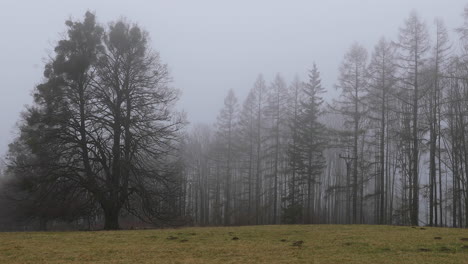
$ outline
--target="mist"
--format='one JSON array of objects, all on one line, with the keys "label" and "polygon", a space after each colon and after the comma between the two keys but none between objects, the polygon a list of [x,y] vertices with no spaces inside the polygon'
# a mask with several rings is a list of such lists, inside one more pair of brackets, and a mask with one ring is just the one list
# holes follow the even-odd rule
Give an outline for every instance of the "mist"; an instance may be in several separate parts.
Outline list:
[{"label": "mist", "polygon": [[[0,231],[145,229],[149,228],[284,225],[384,225],[468,228],[468,5],[462,1],[413,0],[387,1],[364,0],[306,1],[263,1],[211,1],[116,1],[42,2],[2,1],[0,60],[1,83],[0,114]],[[467,246],[450,244],[439,249],[458,253]],[[296,240],[290,246],[302,250],[305,240]],[[170,234],[165,241],[180,239]],[[241,240],[228,232],[233,241]],[[190,242],[185,236],[180,242]]]},{"label": "mist", "polygon": [[34,88],[43,78],[44,62],[49,59],[57,42],[65,32],[64,21],[70,18],[79,19],[88,10],[96,13],[99,22],[104,23],[124,17],[129,21],[143,27],[150,35],[152,48],[160,53],[162,61],[168,64],[173,81],[172,85],[183,92],[177,107],[186,112],[190,123],[213,123],[229,89],[233,89],[240,100],[244,99],[258,75],[262,73],[266,80],[271,80],[280,72],[288,83],[297,75],[303,80],[315,61],[321,72],[322,83],[327,92],[324,97],[328,102],[339,94],[335,88],[339,65],[347,48],[355,42],[359,42],[370,51],[382,36],[394,40],[402,23],[411,11],[415,10],[428,26],[432,28],[434,18],[441,17],[452,35],[455,28],[461,25],[465,1],[422,0],[374,1],[370,0],[294,1],[236,1],[232,2],[210,1],[64,1],[7,1],[0,2],[0,9],[4,12],[0,18],[2,40],[0,45],[2,81],[1,88],[3,95],[0,99],[0,118],[3,123],[0,129],[0,153],[5,154],[8,145],[17,133],[16,124],[25,105],[32,104],[31,94]]}]

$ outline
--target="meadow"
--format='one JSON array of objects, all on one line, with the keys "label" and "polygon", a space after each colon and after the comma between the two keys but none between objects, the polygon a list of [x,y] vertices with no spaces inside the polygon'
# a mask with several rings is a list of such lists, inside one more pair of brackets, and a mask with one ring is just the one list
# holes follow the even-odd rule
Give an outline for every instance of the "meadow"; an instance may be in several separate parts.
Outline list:
[{"label": "meadow", "polygon": [[217,263],[376,263],[468,263],[468,229],[392,226],[348,225],[271,225],[265,226],[220,227],[189,227],[173,229],[104,231],[70,232],[20,232],[0,233],[0,263]]}]

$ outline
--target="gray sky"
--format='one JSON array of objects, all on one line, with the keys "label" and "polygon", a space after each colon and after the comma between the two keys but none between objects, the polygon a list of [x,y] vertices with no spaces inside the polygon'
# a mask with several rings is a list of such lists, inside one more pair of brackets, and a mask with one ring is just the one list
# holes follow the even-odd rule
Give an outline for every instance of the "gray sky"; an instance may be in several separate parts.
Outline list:
[{"label": "gray sky", "polygon": [[214,122],[228,89],[232,88],[242,101],[259,73],[263,73],[268,82],[279,71],[288,82],[297,74],[303,78],[315,60],[322,76],[322,83],[329,91],[328,98],[336,93],[333,87],[342,57],[352,43],[356,41],[367,47],[369,52],[381,36],[394,40],[399,28],[413,8],[432,27],[434,17],[442,18],[450,30],[462,24],[461,15],[466,2],[461,0],[339,0],[307,1],[281,0],[193,1],[131,1],[101,0],[61,1],[44,0],[40,1],[0,0],[0,37],[0,121],[0,155],[4,153],[16,130],[15,125],[24,106],[31,103],[32,88],[41,81],[44,61],[65,29],[64,21],[69,18],[82,19],[86,9],[95,12],[99,22],[104,24],[122,17],[137,23],[150,33],[153,48],[160,52],[162,60],[169,65],[175,86],[183,93],[178,105],[188,113],[189,122]]}]

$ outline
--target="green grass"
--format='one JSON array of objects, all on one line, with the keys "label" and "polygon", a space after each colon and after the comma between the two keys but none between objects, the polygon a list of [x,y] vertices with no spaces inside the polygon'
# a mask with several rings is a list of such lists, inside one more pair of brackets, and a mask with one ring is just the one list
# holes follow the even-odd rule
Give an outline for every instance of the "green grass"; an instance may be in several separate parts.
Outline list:
[{"label": "green grass", "polygon": [[[468,263],[468,241],[461,240],[468,237],[468,230],[461,229],[384,226],[347,225],[280,225],[278,226],[264,226],[189,228],[154,230],[81,232],[42,232],[20,233],[0,233],[0,263],[337,263],[341,264],[358,263]],[[240,238],[233,241],[233,237]]]}]

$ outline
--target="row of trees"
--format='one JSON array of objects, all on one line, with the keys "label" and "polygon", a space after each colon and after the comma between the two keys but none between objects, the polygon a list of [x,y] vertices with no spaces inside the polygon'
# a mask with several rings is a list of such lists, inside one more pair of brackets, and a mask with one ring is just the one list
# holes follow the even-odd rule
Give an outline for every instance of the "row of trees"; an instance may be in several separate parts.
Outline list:
[{"label": "row of trees", "polygon": [[106,229],[117,229],[123,217],[157,225],[174,224],[218,225],[313,223],[353,223],[421,225],[467,227],[468,221],[468,12],[464,16],[465,23],[457,30],[459,42],[451,42],[442,20],[436,20],[430,30],[414,12],[406,20],[394,41],[381,38],[370,55],[362,45],[353,44],[344,56],[336,83],[340,97],[326,104],[319,69],[314,64],[305,81],[297,77],[288,85],[279,73],[270,83],[260,74],[241,105],[231,89],[226,97],[215,126],[194,125],[189,133],[183,133],[184,117],[173,109],[179,93],[171,87],[167,66],[160,61],[158,53],[150,50],[147,33],[137,26],[122,20],[100,27],[92,13],[87,12],[83,21],[67,21],[67,35],[59,41],[44,71],[44,79],[34,90],[34,103],[25,110],[19,123],[19,135],[10,145],[6,161],[7,165],[0,183],[0,226],[3,220],[35,220],[45,229],[48,222],[67,221],[97,223]]},{"label": "row of trees", "polygon": [[279,73],[268,85],[260,74],[241,106],[233,91],[229,91],[215,126],[195,125],[185,141],[185,214],[191,215],[193,223],[203,225],[302,223],[357,223],[426,225],[464,227],[468,226],[468,148],[467,144],[468,88],[468,9],[464,14],[465,24],[457,30],[460,42],[452,43],[442,20],[436,19],[431,31],[413,11],[400,29],[398,38],[392,42],[383,38],[378,42],[369,58],[367,50],[359,44],[353,44],[343,58],[336,87],[340,92],[340,97],[327,105],[323,104],[323,91],[317,66],[313,66],[305,82],[295,78],[288,86]]}]

